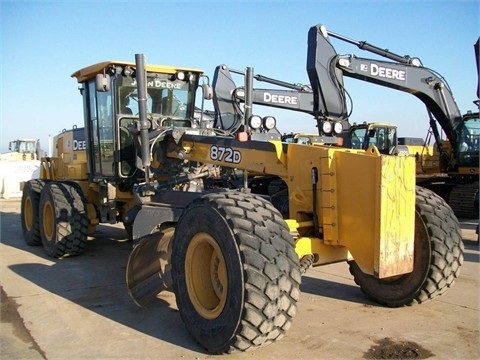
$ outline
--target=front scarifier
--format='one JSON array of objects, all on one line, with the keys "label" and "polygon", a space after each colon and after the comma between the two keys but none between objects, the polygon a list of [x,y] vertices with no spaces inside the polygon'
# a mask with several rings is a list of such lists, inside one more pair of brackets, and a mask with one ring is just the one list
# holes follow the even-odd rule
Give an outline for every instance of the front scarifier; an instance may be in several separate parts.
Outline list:
[{"label": "front scarifier", "polygon": [[176,228],[172,251],[172,269],[173,287],[181,317],[192,336],[211,353],[228,353],[238,350],[246,350],[251,347],[267,345],[284,336],[296,314],[296,304],[299,298],[300,275],[298,258],[294,249],[294,243],[287,226],[278,211],[269,202],[250,194],[227,192],[205,194],[187,207]]},{"label": "front scarifier", "polygon": [[463,262],[463,244],[458,221],[450,208],[443,199],[428,189],[416,187],[415,223],[414,258],[414,270],[410,273],[391,278],[379,279],[363,273],[354,261],[349,262],[351,274],[364,293],[377,302],[392,307],[397,307],[414,303],[421,303],[440,295],[453,285],[455,279],[459,276],[460,268]]}]

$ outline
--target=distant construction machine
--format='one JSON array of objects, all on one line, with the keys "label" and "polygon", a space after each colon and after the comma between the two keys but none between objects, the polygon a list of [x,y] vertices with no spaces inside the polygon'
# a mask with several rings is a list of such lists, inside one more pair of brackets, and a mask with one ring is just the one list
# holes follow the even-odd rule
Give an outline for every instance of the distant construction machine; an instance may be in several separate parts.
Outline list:
[{"label": "distant construction machine", "polygon": [[0,154],[0,160],[39,160],[44,155],[42,149],[41,151],[39,140],[33,139],[17,139],[9,142],[9,152],[7,152]]}]

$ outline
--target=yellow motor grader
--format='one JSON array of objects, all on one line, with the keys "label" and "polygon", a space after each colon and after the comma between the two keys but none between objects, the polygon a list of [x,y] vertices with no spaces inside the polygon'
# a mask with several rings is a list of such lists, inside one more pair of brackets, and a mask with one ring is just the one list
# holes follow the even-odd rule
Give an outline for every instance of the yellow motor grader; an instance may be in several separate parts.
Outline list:
[{"label": "yellow motor grader", "polygon": [[[195,108],[195,96],[199,93],[218,104],[219,97],[206,82],[199,86],[203,71],[188,68],[148,65],[143,54],[137,54],[135,63],[107,61],[81,69],[73,74],[80,85],[84,106],[85,128],[66,131],[57,137],[54,157],[42,159],[41,178],[24,183],[21,211],[23,234],[28,245],[42,244],[49,256],[66,257],[81,254],[97,224],[123,222],[133,238],[133,249],[127,265],[126,281],[129,293],[137,304],[144,305],[162,290],[173,289],[181,318],[194,339],[212,353],[228,353],[267,345],[283,337],[294,319],[300,294],[301,275],[310,267],[346,261],[356,282],[369,297],[392,308],[422,302],[441,294],[454,283],[463,261],[463,246],[458,221],[446,203],[431,191],[415,186],[415,165],[413,157],[382,155],[375,146],[366,150],[335,147],[339,121],[320,100],[322,88],[312,81],[315,97],[312,112],[325,146],[282,142],[274,117],[254,115],[252,106],[253,68],[245,68],[245,107],[231,112],[216,112],[213,117]],[[315,37],[320,35],[318,25],[310,28],[307,72],[314,74],[316,65]]]}]

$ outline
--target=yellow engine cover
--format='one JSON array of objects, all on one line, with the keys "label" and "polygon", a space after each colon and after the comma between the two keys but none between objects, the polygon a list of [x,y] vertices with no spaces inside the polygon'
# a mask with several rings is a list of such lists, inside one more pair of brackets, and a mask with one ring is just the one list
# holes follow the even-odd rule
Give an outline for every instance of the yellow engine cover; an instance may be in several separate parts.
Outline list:
[{"label": "yellow engine cover", "polygon": [[41,177],[57,180],[87,180],[87,165],[86,144],[84,132],[84,128],[72,128],[74,129],[64,131],[54,138],[54,153],[52,158],[42,159],[41,173]]}]

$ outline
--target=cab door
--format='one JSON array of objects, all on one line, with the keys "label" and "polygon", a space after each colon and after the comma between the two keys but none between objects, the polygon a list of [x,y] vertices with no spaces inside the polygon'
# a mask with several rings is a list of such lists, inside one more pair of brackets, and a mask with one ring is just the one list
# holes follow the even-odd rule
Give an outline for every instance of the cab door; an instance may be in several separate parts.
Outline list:
[{"label": "cab door", "polygon": [[84,97],[86,113],[86,123],[88,138],[89,166],[90,177],[93,182],[102,178],[110,178],[114,176],[115,172],[115,163],[114,158],[115,150],[113,112],[112,94],[110,90],[106,91],[97,91],[95,78],[88,82]]}]

